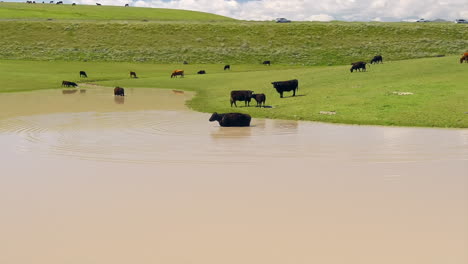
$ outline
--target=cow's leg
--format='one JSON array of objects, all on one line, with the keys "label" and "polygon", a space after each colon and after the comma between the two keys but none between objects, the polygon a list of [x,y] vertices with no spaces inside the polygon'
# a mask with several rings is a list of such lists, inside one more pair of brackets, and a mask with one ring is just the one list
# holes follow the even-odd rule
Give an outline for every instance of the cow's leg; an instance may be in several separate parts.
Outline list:
[{"label": "cow's leg", "polygon": [[293,89],[293,96],[295,96],[296,90],[297,89]]},{"label": "cow's leg", "polygon": [[280,98],[283,98],[283,92],[280,92]]}]

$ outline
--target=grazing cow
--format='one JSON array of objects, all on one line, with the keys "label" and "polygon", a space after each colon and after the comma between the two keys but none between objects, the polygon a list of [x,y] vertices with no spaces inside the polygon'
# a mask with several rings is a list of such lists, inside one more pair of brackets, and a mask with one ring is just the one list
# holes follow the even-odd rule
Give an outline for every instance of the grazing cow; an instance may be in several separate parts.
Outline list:
[{"label": "grazing cow", "polygon": [[266,97],[266,95],[262,93],[263,94],[252,94],[252,96],[251,96],[257,103],[257,107],[262,107],[262,103],[263,103],[263,107],[265,107]]},{"label": "grazing cow", "polygon": [[366,71],[366,64],[368,63],[361,61],[360,61],[358,62],[351,63],[352,67],[350,68],[351,74],[354,70],[358,71],[357,70],[361,71],[362,68],[362,71]]},{"label": "grazing cow", "polygon": [[72,6],[75,6],[76,4],[77,3],[72,3]]},{"label": "grazing cow", "polygon": [[129,7],[129,4],[125,4],[125,7]]},{"label": "grazing cow", "polygon": [[463,63],[464,60],[467,64],[468,62],[468,55],[465,55],[460,58],[460,63]]},{"label": "grazing cow", "polygon": [[97,6],[101,6],[101,4],[100,3],[96,3]]},{"label": "grazing cow", "polygon": [[75,87],[79,86],[74,82],[66,81],[62,81],[62,86],[70,87],[70,86],[75,88]]},{"label": "grazing cow", "polygon": [[269,67],[271,63],[268,59],[268,61],[263,61],[263,63],[261,64],[265,65],[268,65]]},{"label": "grazing cow", "polygon": [[184,77],[184,70],[174,70],[171,75],[171,78],[179,76]]},{"label": "grazing cow", "polygon": [[287,91],[285,92],[293,91],[293,95],[294,97],[297,89],[298,91],[298,80],[296,79],[292,80],[284,81],[272,82],[272,83],[274,87],[280,95],[280,98],[283,98],[283,92]]},{"label": "grazing cow", "polygon": [[206,74],[206,71],[205,70],[201,70],[196,73],[198,74]]},{"label": "grazing cow", "polygon": [[224,68],[224,70],[230,70],[230,65],[225,65]]},{"label": "grazing cow", "polygon": [[120,87],[115,87],[114,90],[114,95],[117,96],[122,96],[126,95],[124,93],[124,88]]},{"label": "grazing cow", "polygon": [[138,78],[135,72],[131,71],[130,72],[130,78]]},{"label": "grazing cow", "polygon": [[237,113],[231,113],[219,114],[215,112],[216,113],[213,113],[209,120],[210,122],[217,121],[218,121],[220,126],[225,127],[241,127],[250,126],[251,116],[247,114]]},{"label": "grazing cow", "polygon": [[245,106],[249,106],[250,102],[252,97],[253,91],[247,90],[238,90],[234,91],[231,91],[231,96],[230,98],[231,108],[233,104],[237,107],[236,101],[243,101],[245,102]]},{"label": "grazing cow", "polygon": [[85,71],[81,71],[79,72],[80,76],[81,77],[83,77],[87,78],[88,77]]},{"label": "grazing cow", "polygon": [[186,65],[189,63],[187,61],[183,61],[183,64]]},{"label": "grazing cow", "polygon": [[59,1],[55,3],[58,4],[56,5],[63,4],[63,2],[61,1]]},{"label": "grazing cow", "polygon": [[373,58],[370,62],[370,64],[374,64],[383,63],[383,59],[381,55],[376,55],[378,56],[374,56]]}]

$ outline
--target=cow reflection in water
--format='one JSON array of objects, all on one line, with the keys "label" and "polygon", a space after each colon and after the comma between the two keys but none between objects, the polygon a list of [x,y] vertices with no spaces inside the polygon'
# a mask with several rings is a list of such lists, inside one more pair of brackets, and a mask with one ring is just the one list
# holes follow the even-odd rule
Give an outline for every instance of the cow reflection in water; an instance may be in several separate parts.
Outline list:
[{"label": "cow reflection in water", "polygon": [[125,100],[125,97],[123,96],[114,96],[114,102],[117,104],[124,104]]}]

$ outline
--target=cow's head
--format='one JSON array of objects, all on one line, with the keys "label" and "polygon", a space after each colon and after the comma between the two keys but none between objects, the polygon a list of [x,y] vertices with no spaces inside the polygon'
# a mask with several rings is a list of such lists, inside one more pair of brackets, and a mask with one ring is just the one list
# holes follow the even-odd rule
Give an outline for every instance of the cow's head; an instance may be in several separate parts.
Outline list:
[{"label": "cow's head", "polygon": [[214,112],[210,118],[209,120],[210,122],[217,121],[219,118],[219,114],[218,116],[217,112]]}]

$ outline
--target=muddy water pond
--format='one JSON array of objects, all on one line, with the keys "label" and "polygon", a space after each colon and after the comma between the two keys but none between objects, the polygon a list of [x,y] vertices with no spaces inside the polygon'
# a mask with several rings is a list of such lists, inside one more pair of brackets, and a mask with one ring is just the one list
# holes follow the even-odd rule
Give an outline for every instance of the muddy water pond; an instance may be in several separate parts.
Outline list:
[{"label": "muddy water pond", "polygon": [[126,89],[126,97],[113,97],[111,88],[89,86],[76,92],[56,90],[0,94],[0,263],[70,264],[97,263],[178,263],[210,264],[267,263],[327,263],[331,264],[468,263],[468,130],[335,125],[310,122],[253,119],[249,128],[224,128],[208,121],[210,114],[193,112],[183,104],[192,94],[168,90],[146,89]]}]

